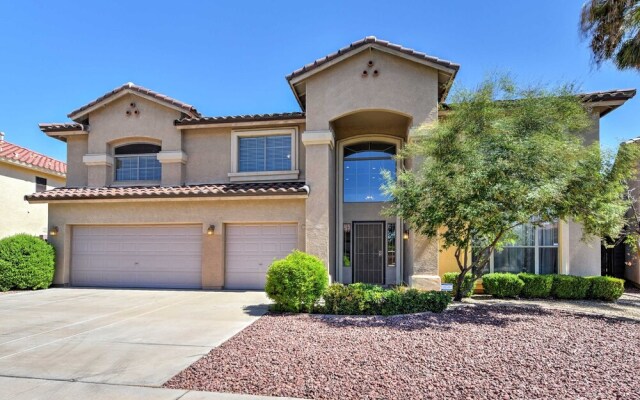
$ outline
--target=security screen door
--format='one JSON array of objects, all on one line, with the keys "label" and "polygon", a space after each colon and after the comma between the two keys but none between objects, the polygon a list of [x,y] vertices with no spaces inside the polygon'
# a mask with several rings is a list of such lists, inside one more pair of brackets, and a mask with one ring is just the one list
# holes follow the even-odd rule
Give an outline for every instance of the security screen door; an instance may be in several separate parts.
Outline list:
[{"label": "security screen door", "polygon": [[354,222],[353,255],[353,282],[357,282],[382,285],[385,283],[385,276],[384,272],[385,264],[385,245],[384,222]]}]

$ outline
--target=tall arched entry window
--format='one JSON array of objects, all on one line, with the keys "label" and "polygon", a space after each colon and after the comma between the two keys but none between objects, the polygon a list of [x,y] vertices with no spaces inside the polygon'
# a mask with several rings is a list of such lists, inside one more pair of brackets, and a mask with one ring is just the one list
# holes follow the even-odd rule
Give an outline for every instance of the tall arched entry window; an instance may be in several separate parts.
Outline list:
[{"label": "tall arched entry window", "polygon": [[381,188],[384,182],[382,171],[387,170],[394,179],[396,175],[396,162],[394,159],[396,152],[396,146],[390,143],[378,142],[362,142],[344,147],[344,166],[343,189],[345,203],[368,202],[382,202],[389,201],[389,197],[384,194]]},{"label": "tall arched entry window", "polygon": [[383,172],[387,171],[392,179],[396,178],[397,161],[395,157],[400,141],[389,137],[376,139],[375,135],[368,140],[348,139],[338,145],[338,153],[341,157],[339,172],[341,181],[340,189],[338,222],[341,230],[337,233],[342,242],[338,245],[342,253],[339,261],[341,268],[341,280],[346,283],[359,282],[384,285],[399,282],[397,249],[400,242],[395,231],[399,221],[397,217],[383,215],[384,203],[392,200],[384,193],[383,186],[386,180]]}]

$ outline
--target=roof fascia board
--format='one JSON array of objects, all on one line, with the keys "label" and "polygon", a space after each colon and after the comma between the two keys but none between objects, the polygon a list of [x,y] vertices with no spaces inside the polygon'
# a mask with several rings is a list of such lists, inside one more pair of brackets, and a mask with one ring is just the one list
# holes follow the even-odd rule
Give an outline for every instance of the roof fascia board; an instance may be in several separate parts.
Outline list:
[{"label": "roof fascia board", "polygon": [[329,68],[342,61],[358,54],[368,49],[373,48],[380,51],[397,56],[410,61],[452,74],[455,74],[455,69],[445,67],[427,60],[422,60],[399,51],[379,45],[375,43],[370,43],[353,50],[352,50],[341,55],[332,60],[310,70],[299,76],[293,78],[289,81],[292,86],[308,78],[309,77]]},{"label": "roof fascia board", "polygon": [[231,127],[243,127],[266,126],[278,126],[296,124],[305,123],[307,119],[303,118],[297,118],[299,119],[276,120],[253,121],[241,122],[208,123],[199,124],[183,125],[176,125],[175,128],[179,130],[190,129],[218,128]]},{"label": "roof fascia board", "polygon": [[89,198],[67,199],[33,199],[27,200],[30,204],[53,203],[93,203],[100,202],[111,203],[134,202],[145,202],[190,201],[219,201],[246,200],[250,199],[261,200],[273,200],[296,199],[308,199],[308,193],[293,193],[286,195],[229,195],[207,196],[164,196],[142,197],[126,196],[118,198]]},{"label": "roof fascia board", "polygon": [[66,174],[53,171],[52,170],[40,167],[25,163],[15,160],[9,159],[11,158],[0,157],[0,162],[4,162],[13,166],[19,167],[49,175],[53,177],[66,178]]},{"label": "roof fascia board", "polygon": [[69,115],[69,119],[75,120],[89,114],[94,111],[128,94],[137,96],[163,106],[191,116],[195,118],[195,114],[184,109],[146,94],[127,88],[115,94],[82,111]]}]

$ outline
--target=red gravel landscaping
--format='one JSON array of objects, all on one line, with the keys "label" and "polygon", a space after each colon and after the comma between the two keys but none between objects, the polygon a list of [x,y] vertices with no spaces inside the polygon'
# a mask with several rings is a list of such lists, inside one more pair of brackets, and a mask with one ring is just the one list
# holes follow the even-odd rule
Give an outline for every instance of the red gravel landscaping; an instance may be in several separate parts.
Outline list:
[{"label": "red gravel landscaping", "polygon": [[466,305],[438,314],[424,314],[390,317],[351,317],[308,315],[267,315],[171,379],[165,386],[173,388],[320,399],[640,399],[640,323],[531,308],[481,305],[473,306]]}]

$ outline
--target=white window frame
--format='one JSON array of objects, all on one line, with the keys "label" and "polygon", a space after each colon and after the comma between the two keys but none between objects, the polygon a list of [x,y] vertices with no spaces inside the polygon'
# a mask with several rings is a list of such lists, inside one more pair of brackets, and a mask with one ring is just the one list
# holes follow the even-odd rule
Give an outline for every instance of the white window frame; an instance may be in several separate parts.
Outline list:
[{"label": "white window frame", "polygon": [[[298,130],[296,126],[290,128],[268,129],[253,129],[233,130],[231,133],[231,172],[227,174],[231,182],[255,181],[290,180],[299,178],[298,151]],[[291,138],[291,169],[280,171],[263,171],[239,172],[239,139],[247,137],[280,136],[288,134]]]},{"label": "white window frame", "polygon": [[161,176],[159,180],[117,180],[117,160],[120,158],[130,157],[153,156],[157,158],[162,150],[161,148],[159,153],[150,153],[128,154],[116,155],[115,152],[117,148],[136,144],[148,144],[158,146],[162,146],[152,142],[126,142],[113,147],[113,174],[112,181],[113,186],[153,186],[161,184],[163,170],[161,162],[160,165]]},{"label": "white window frame", "polygon": [[[539,226],[535,226],[534,239],[534,246],[524,246],[520,245],[516,246],[512,246],[512,248],[534,248],[534,274],[538,275],[540,269],[539,262],[540,254],[539,250],[543,248],[554,248],[558,249],[558,261],[557,273],[560,273],[561,266],[560,263],[560,223],[559,220],[556,224],[556,228],[558,231],[558,246],[540,245],[539,240]],[[490,255],[489,270],[490,273],[494,273],[494,259],[495,251]],[[507,246],[503,247],[507,249]]]}]

